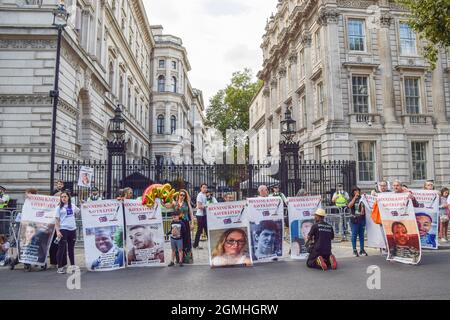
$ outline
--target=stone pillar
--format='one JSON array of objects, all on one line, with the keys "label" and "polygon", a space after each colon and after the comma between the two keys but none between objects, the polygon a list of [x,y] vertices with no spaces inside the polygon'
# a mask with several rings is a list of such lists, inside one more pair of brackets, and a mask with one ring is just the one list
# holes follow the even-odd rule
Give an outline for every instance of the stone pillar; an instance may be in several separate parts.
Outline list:
[{"label": "stone pillar", "polygon": [[437,124],[448,124],[446,114],[445,105],[444,82],[444,71],[442,65],[442,55],[440,51],[438,54],[439,59],[436,64],[436,68],[433,70],[432,77],[432,90],[433,112],[434,116],[436,120]]},{"label": "stone pillar", "polygon": [[263,90],[263,99],[265,114],[265,118],[266,138],[266,145],[268,149],[271,145],[270,137],[270,133],[269,133],[271,129],[270,126],[270,122],[268,117],[270,114],[270,89],[268,85],[265,85],[265,86]]},{"label": "stone pillar", "polygon": [[390,43],[390,26],[393,18],[387,14],[382,14],[380,18],[380,28],[378,28],[380,64],[380,74],[383,96],[383,108],[382,112],[387,126],[397,123],[395,114],[394,97],[393,74],[392,59]]},{"label": "stone pillar", "polygon": [[338,25],[340,14],[336,9],[327,8],[320,10],[319,14],[318,23],[322,26],[325,40],[324,43],[324,54],[322,55],[324,80],[325,100],[326,109],[324,112],[325,121],[330,120],[344,120],[344,116],[342,100],[342,92],[340,84],[341,71],[341,67],[339,47],[339,40]]},{"label": "stone pillar", "polygon": [[302,35],[302,41],[304,53],[304,61],[300,62],[305,64],[305,81],[306,103],[307,107],[306,109],[308,122],[307,127],[310,131],[312,128],[312,123],[315,119],[314,114],[314,110],[313,106],[314,106],[313,84],[310,78],[312,74],[312,67],[310,62],[311,60],[311,47],[312,39],[311,34],[307,33]]},{"label": "stone pillar", "polygon": [[166,103],[165,106],[165,128],[164,133],[170,135],[170,120],[171,114],[170,109],[170,103]]}]

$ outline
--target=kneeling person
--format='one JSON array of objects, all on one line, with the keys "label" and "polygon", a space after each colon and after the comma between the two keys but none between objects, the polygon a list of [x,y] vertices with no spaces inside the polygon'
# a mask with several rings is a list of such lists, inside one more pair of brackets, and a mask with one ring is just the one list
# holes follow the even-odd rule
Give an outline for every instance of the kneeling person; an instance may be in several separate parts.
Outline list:
[{"label": "kneeling person", "polygon": [[312,244],[313,247],[307,261],[307,267],[325,270],[327,270],[330,266],[334,271],[337,267],[337,262],[334,256],[331,251],[331,242],[334,238],[334,232],[332,226],[324,221],[326,214],[324,210],[319,208],[315,213],[315,223],[312,227],[308,235],[308,239]]}]

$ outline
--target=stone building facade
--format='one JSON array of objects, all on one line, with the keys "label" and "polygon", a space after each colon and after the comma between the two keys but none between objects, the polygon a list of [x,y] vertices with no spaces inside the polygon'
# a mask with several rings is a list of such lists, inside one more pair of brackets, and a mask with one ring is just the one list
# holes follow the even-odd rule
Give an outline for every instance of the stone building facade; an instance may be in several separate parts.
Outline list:
[{"label": "stone building facade", "polygon": [[154,75],[152,119],[152,132],[151,149],[152,157],[157,159],[158,163],[179,164],[203,164],[205,147],[206,132],[204,126],[205,117],[203,96],[201,91],[192,87],[187,74],[191,69],[186,50],[183,46],[182,41],[179,37],[163,34],[163,26],[151,26],[155,40],[155,48],[153,62]]},{"label": "stone building facade", "polygon": [[[66,1],[67,10],[70,14],[68,24],[63,33],[60,70],[60,96],[57,116],[56,139],[56,161],[67,160],[105,160],[107,153],[108,125],[116,106],[122,103],[124,112],[128,158],[139,159],[143,156],[149,156],[151,91],[152,83],[151,55],[154,49],[154,41],[142,1],[73,1]],[[53,89],[56,51],[56,31],[52,26],[52,11],[60,1],[43,1],[42,5],[21,1],[2,1],[0,11],[0,174],[4,184],[12,191],[34,186],[43,191],[48,190],[51,134],[52,102],[48,92]]]},{"label": "stone building facade", "polygon": [[[273,160],[278,158],[279,127],[286,108],[290,108],[297,123],[296,139],[301,143],[300,158],[307,160],[356,160],[358,183],[361,187],[372,187],[374,182],[382,178],[391,179],[399,178],[410,186],[420,187],[425,179],[435,179],[437,186],[450,183],[450,87],[450,51],[439,50],[439,59],[435,71],[430,71],[427,63],[420,53],[420,49],[424,44],[405,22],[406,11],[393,1],[383,0],[352,1],[348,0],[278,0],[277,13],[268,20],[261,47],[263,51],[263,68],[258,75],[265,85],[253,102],[250,110],[259,116],[251,117],[252,139],[266,140],[267,150],[259,150],[258,160],[270,151]],[[255,156],[256,148],[251,147]]]}]

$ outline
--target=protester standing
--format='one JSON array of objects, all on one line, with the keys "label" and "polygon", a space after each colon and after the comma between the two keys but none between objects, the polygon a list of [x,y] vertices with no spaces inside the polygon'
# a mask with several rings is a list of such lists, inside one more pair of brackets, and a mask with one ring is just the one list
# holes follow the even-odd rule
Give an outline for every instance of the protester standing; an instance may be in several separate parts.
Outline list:
[{"label": "protester standing", "polygon": [[[361,199],[361,191],[359,187],[354,187],[351,192],[352,199],[348,205],[351,211],[351,227],[352,235],[351,239],[353,250],[353,255],[357,258],[360,254],[366,256],[368,255],[364,249],[364,242],[365,224],[366,226],[365,217],[365,208]],[[358,236],[359,238],[360,248],[359,255],[356,247],[356,243]]]},{"label": "protester standing", "polygon": [[170,267],[175,265],[177,255],[178,257],[178,263],[180,267],[183,267],[183,239],[187,230],[185,229],[185,225],[181,220],[181,213],[178,209],[172,213],[172,217],[171,228],[167,234],[170,235],[172,254],[172,260],[168,266]]},{"label": "protester standing", "polygon": [[197,230],[193,246],[194,249],[198,248],[201,249],[199,246],[200,237],[204,230],[207,234],[207,203],[208,201],[207,196],[208,188],[207,184],[202,184],[200,187],[200,192],[197,197],[196,201],[196,205],[197,211],[195,215],[197,222]]},{"label": "protester standing", "polygon": [[193,211],[191,204],[191,198],[187,190],[181,189],[178,196],[174,201],[173,205],[171,207],[175,207],[175,211],[179,211],[181,214],[181,221],[184,223],[185,229],[183,240],[183,251],[186,263],[193,263],[192,251],[191,226],[191,222],[194,220]]},{"label": "protester standing", "polygon": [[80,214],[80,209],[71,203],[71,198],[69,192],[63,191],[60,196],[60,202],[56,212],[56,230],[58,246],[57,257],[58,268],[57,273],[64,274],[65,270],[64,259],[68,254],[71,265],[75,265],[75,259],[74,250],[76,239],[76,224],[75,215]]},{"label": "protester standing", "polygon": [[7,208],[10,200],[10,198],[8,194],[6,194],[6,188],[2,186],[0,186],[0,209],[2,209]]},{"label": "protester standing", "polygon": [[258,188],[258,196],[261,197],[268,197],[269,195],[269,191],[267,186],[265,185],[260,185]]},{"label": "protester standing", "polygon": [[440,194],[440,220],[439,237],[441,242],[448,242],[448,230],[450,215],[450,204],[449,189],[445,187],[441,189]]}]

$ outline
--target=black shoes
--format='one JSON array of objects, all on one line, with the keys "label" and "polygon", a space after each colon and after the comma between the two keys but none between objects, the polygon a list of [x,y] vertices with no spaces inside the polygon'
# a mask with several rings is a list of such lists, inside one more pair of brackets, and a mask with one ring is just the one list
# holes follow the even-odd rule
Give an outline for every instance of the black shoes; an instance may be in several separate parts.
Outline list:
[{"label": "black shoes", "polygon": [[362,256],[368,256],[368,254],[364,251],[366,250],[360,250],[359,254]]},{"label": "black shoes", "polygon": [[353,250],[353,256],[355,257],[359,257],[359,255],[357,251],[358,250]]}]

